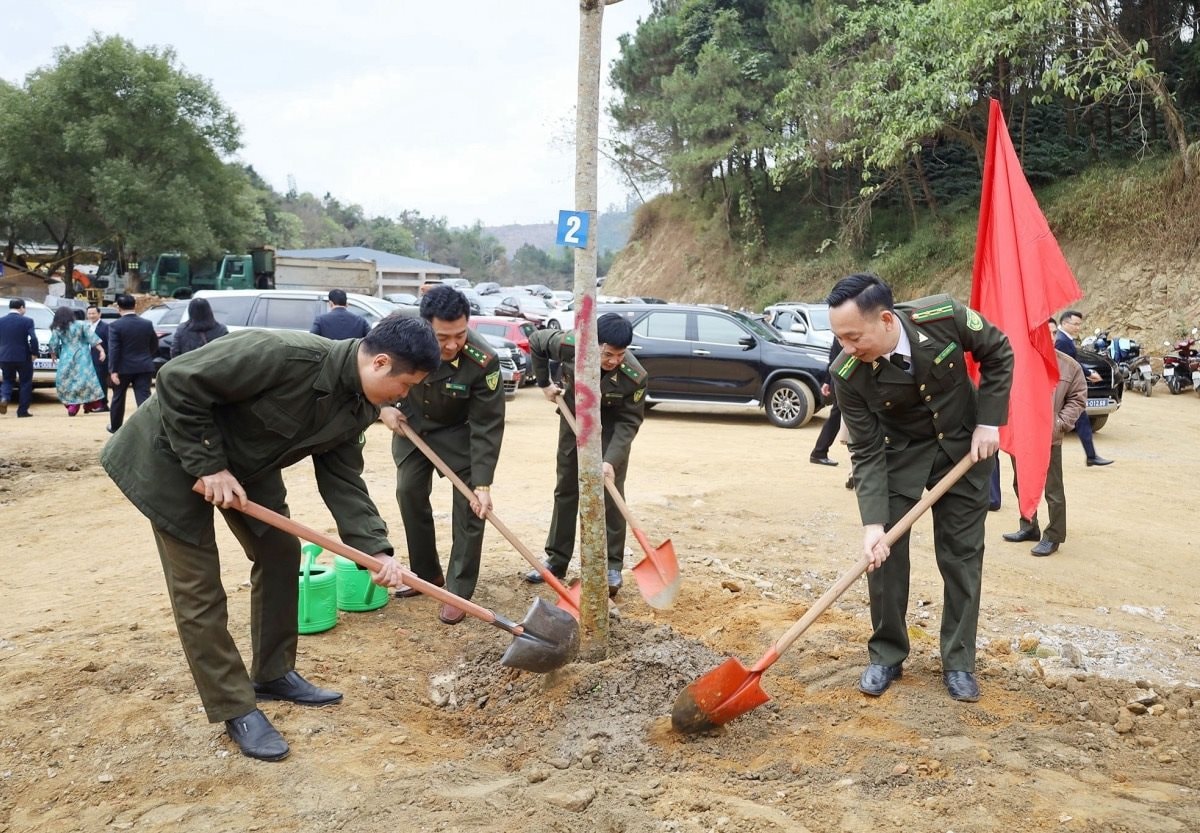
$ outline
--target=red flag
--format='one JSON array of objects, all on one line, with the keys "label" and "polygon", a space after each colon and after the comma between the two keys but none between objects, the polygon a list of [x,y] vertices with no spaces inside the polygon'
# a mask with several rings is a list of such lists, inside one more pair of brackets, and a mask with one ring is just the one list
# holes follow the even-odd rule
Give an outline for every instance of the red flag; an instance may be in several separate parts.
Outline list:
[{"label": "red flag", "polygon": [[1014,149],[998,101],[991,101],[970,306],[1008,335],[1015,357],[1008,424],[1000,429],[1001,449],[1013,455],[1017,464],[1019,509],[1023,518],[1032,518],[1044,491],[1054,422],[1053,393],[1059,377],[1056,355],[1047,323],[1050,316],[1083,295],[1030,189]]}]

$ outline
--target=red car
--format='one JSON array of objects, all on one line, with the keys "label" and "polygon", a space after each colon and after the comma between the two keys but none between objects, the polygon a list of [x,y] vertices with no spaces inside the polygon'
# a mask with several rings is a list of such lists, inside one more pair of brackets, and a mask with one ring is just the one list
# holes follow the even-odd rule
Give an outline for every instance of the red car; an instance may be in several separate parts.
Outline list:
[{"label": "red car", "polygon": [[484,334],[502,337],[514,342],[520,350],[525,360],[525,368],[520,368],[525,385],[533,382],[533,376],[531,369],[529,335],[536,331],[535,325],[524,319],[501,316],[473,316],[469,318],[469,326]]}]

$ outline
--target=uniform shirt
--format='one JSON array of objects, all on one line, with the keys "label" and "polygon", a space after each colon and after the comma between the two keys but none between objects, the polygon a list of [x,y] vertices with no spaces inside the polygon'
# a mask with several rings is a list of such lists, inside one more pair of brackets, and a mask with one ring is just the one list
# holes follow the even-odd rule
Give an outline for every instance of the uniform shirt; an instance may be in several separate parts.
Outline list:
[{"label": "uniform shirt", "polygon": [[[387,529],[362,480],[364,432],[378,417],[380,410],[363,396],[357,364],[358,340],[333,342],[304,332],[245,330],[217,339],[202,350],[190,352],[165,364],[156,378],[156,391],[113,436],[101,452],[101,464],[131,502],[158,527],[191,544],[205,545],[213,543],[212,506],[191,489],[197,478],[227,469],[243,484],[251,500],[287,512],[281,470],[309,456],[313,461],[318,488],[337,525],[340,537],[352,546],[370,553],[391,552]],[[263,526],[248,518],[252,528]]]},{"label": "uniform shirt", "polygon": [[[889,493],[898,493],[917,501],[927,484],[940,448],[955,462],[970,451],[972,433],[977,425],[1006,425],[1014,355],[1005,335],[975,312],[945,294],[896,305],[895,314],[908,337],[912,351],[910,372],[905,372],[884,358],[866,364],[842,352],[831,366],[831,376],[844,422],[848,429],[862,524],[887,524]],[[968,470],[966,480],[976,487],[986,486],[991,466],[986,460]],[[964,354],[969,351],[981,367],[981,382],[978,391],[968,375]]]},{"label": "uniform shirt", "polygon": [[[601,427],[613,429],[611,438],[603,452],[603,460],[616,468],[628,460],[633,441],[644,419],[644,404],[648,375],[635,357],[628,353],[623,362],[612,371],[602,372],[600,382]],[[539,387],[549,384],[549,362],[562,362],[562,384],[565,402],[574,410],[575,332],[548,329],[535,332],[529,336],[532,369]]]},{"label": "uniform shirt", "polygon": [[[469,486],[488,486],[492,484],[503,438],[505,405],[499,358],[484,337],[468,329],[467,341],[454,362],[444,362],[421,383],[412,387],[409,394],[398,406],[414,430],[425,439],[452,469],[460,472],[470,465]],[[405,436],[395,435],[392,442],[393,458],[397,465],[417,449]]]}]

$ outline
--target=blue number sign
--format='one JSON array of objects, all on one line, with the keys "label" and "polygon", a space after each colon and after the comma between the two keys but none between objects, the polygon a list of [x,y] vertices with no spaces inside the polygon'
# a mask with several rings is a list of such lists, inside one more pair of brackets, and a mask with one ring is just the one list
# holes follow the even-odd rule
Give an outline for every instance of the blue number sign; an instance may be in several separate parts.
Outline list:
[{"label": "blue number sign", "polygon": [[589,224],[589,212],[560,210],[559,215],[556,241],[556,245],[580,248],[586,248],[588,240]]}]

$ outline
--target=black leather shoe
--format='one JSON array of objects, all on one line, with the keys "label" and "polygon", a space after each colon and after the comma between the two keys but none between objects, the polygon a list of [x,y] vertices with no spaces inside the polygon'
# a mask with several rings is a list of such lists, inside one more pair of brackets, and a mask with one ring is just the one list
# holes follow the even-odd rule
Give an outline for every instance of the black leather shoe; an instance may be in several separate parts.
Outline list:
[{"label": "black leather shoe", "polygon": [[[406,585],[401,584],[394,592],[395,598],[409,598],[422,595],[420,591]],[[435,579],[428,582],[438,587],[444,587],[445,581],[443,576],[440,576]]]},{"label": "black leather shoe", "polygon": [[970,702],[978,701],[980,693],[975,676],[972,672],[960,671],[947,671],[942,674],[948,694],[957,701]]},{"label": "black leather shoe", "polygon": [[622,585],[622,576],[620,570],[607,570],[607,581],[609,598],[615,598]]},{"label": "black leather shoe", "polygon": [[263,761],[280,761],[289,754],[289,746],[280,734],[260,710],[255,709],[245,715],[225,721],[227,733],[238,745],[243,755]]},{"label": "black leather shoe", "polygon": [[876,697],[882,695],[894,680],[899,679],[902,675],[902,665],[888,666],[874,664],[869,664],[860,677],[859,689],[864,693]]},{"label": "black leather shoe", "polygon": [[[539,584],[545,582],[539,570],[532,570],[523,576],[524,581],[533,584]],[[543,565],[549,572],[561,581],[565,579],[567,571],[565,567],[560,570],[556,568],[547,561]]]},{"label": "black leather shoe", "polygon": [[320,707],[340,702],[344,696],[339,692],[320,688],[307,681],[294,670],[282,677],[269,682],[253,684],[258,700],[283,700],[306,706]]},{"label": "black leather shoe", "polygon": [[810,463],[827,466],[837,466],[838,462],[831,459],[826,456],[810,456]]},{"label": "black leather shoe", "polygon": [[1104,466],[1111,465],[1114,461],[1097,456],[1098,457],[1088,458],[1086,462],[1086,466]]},{"label": "black leather shoe", "polygon": [[1039,540],[1041,535],[1039,526],[1035,525],[1022,528],[1018,532],[1004,533],[1002,536],[1005,541],[1014,543]]},{"label": "black leather shoe", "polygon": [[1049,556],[1058,550],[1060,544],[1046,539],[1041,539],[1031,550],[1032,555],[1037,556]]}]

